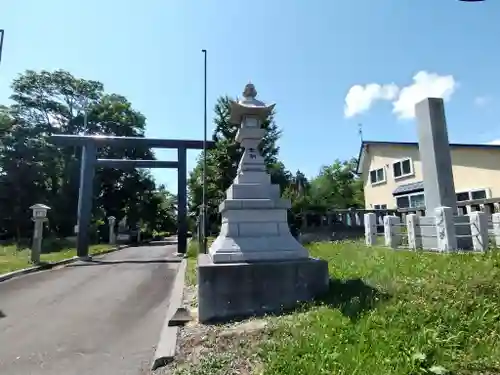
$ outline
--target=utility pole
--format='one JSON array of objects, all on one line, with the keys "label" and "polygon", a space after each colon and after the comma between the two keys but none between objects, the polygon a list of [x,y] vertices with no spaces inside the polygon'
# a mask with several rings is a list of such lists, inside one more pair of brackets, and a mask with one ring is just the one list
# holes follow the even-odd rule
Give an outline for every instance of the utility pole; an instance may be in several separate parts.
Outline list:
[{"label": "utility pole", "polygon": [[206,146],[207,134],[207,50],[203,48],[202,52],[204,55],[204,125],[203,148],[203,172],[202,205],[202,221],[201,219],[203,242],[203,252],[207,254],[207,241],[206,230],[207,226],[206,219],[207,212],[206,205],[206,192],[207,158],[207,150]]},{"label": "utility pole", "polygon": [[5,33],[4,29],[0,29],[0,62],[1,64],[2,55],[3,45],[4,37],[4,33]]}]

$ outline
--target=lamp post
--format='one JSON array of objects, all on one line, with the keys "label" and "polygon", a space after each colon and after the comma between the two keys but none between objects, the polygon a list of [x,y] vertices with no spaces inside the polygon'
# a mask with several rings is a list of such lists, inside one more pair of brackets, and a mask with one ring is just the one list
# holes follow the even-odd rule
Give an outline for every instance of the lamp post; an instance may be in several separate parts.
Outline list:
[{"label": "lamp post", "polygon": [[5,33],[4,29],[0,29],[0,62],[1,64],[2,55],[3,45],[4,35],[4,31]]},{"label": "lamp post", "polygon": [[203,176],[202,199],[202,219],[200,224],[202,225],[203,248],[203,252],[206,253],[207,251],[206,228],[206,185],[207,163],[207,151],[206,147],[207,133],[207,50],[203,48],[202,52],[204,55],[204,126],[203,149]]},{"label": "lamp post", "polygon": [[40,258],[42,242],[43,234],[43,225],[47,220],[47,213],[50,207],[42,204],[36,204],[30,207],[32,211],[32,220],[34,221],[34,225],[33,240],[31,254],[31,262],[35,264],[40,264]]}]

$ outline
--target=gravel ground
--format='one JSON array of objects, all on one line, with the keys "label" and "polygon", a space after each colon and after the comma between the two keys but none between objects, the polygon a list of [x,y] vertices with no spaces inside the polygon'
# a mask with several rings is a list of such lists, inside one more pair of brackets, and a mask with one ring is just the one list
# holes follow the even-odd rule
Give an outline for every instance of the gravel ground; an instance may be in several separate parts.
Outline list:
[{"label": "gravel ground", "polygon": [[189,324],[180,329],[179,333],[177,353],[175,361],[165,367],[157,370],[152,374],[159,375],[163,374],[186,375],[240,375],[261,374],[262,366],[258,357],[259,343],[266,338],[270,329],[270,319],[252,319],[241,322],[219,325],[205,325],[198,323],[196,315],[197,309],[197,286],[186,286],[184,293],[184,305],[190,309],[193,319]]}]

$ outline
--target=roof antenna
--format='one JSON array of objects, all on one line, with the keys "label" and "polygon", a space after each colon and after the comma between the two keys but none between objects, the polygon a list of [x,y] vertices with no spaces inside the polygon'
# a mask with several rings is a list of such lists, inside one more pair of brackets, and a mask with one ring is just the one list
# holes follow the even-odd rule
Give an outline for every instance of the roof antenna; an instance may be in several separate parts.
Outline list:
[{"label": "roof antenna", "polygon": [[362,125],[360,122],[358,125],[358,134],[360,138],[361,142],[363,142],[363,132]]}]

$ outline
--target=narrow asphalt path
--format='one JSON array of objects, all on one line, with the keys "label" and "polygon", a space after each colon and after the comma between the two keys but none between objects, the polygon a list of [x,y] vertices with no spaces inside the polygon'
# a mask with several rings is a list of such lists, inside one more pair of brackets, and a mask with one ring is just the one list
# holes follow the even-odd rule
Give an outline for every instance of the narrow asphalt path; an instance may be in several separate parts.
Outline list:
[{"label": "narrow asphalt path", "polygon": [[13,375],[102,375],[135,375],[148,373],[165,317],[172,285],[179,264],[164,262],[177,250],[175,245],[164,246],[148,246],[128,248],[97,258],[92,262],[80,262],[57,269],[24,276],[0,283],[0,374]]}]

